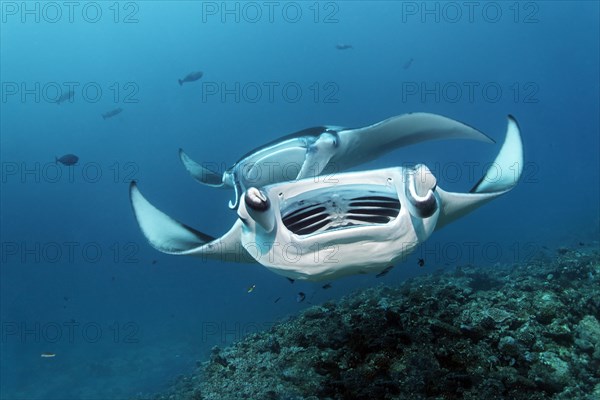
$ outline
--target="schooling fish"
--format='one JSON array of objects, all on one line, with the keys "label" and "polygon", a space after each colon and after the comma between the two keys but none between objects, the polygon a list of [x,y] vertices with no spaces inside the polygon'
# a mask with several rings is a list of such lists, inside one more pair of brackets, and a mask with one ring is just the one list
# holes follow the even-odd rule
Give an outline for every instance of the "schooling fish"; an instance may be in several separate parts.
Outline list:
[{"label": "schooling fish", "polygon": [[73,154],[67,154],[65,155],[64,155],[59,158],[55,157],[55,162],[57,163],[61,162],[60,163],[64,165],[69,166],[75,165],[78,161],[79,157]]},{"label": "schooling fish", "polygon": [[192,72],[187,75],[182,79],[178,79],[179,85],[182,87],[183,83],[189,82],[193,82],[198,80],[203,77],[203,72],[199,71],[195,71],[197,72]]},{"label": "schooling fish", "polygon": [[304,301],[306,296],[305,293],[301,292],[299,292],[296,297],[296,301],[299,303]]},{"label": "schooling fish", "polygon": [[352,49],[353,47],[352,45],[348,44],[338,44],[334,47],[339,50],[343,50]]},{"label": "schooling fish", "polygon": [[113,117],[121,113],[124,110],[121,108],[117,108],[115,109],[110,111],[103,114],[102,115],[103,119],[105,119]]}]

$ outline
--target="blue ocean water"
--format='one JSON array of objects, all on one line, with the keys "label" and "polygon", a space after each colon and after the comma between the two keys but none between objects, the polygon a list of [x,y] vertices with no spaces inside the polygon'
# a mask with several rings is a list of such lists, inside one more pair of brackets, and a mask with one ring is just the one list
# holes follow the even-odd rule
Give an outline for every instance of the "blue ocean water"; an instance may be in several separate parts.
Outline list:
[{"label": "blue ocean water", "polygon": [[[214,345],[224,346],[252,331],[262,330],[305,307],[348,294],[357,288],[396,283],[415,275],[463,264],[525,263],[542,249],[599,241],[599,7],[596,1],[564,2],[191,2],[187,1],[75,2],[1,1],[0,45],[1,269],[0,398],[5,399],[119,399],[159,390],[206,358]],[[336,280],[327,291],[318,284],[290,282],[258,265],[226,264],[161,254],[147,244],[137,225],[128,200],[128,183],[135,179],[146,196],[169,215],[215,237],[227,231],[237,217],[226,205],[233,193],[196,184],[182,167],[176,154],[179,148],[222,171],[249,150],[285,134],[318,125],[365,126],[395,115],[418,111],[438,113],[472,125],[502,143],[508,113],[519,120],[525,148],[524,175],[515,190],[440,231],[385,277],[359,276]],[[500,147],[475,142],[433,142],[398,150],[357,169],[377,168],[421,162],[428,164],[445,190],[468,191],[484,173]],[[70,152],[80,157],[77,166],[56,165],[55,158]],[[194,71],[204,72],[200,80],[179,85],[177,80]],[[74,95],[57,106],[56,98],[72,89]],[[104,120],[101,115],[118,108],[123,112]],[[305,302],[296,302],[297,292],[307,293]]]}]

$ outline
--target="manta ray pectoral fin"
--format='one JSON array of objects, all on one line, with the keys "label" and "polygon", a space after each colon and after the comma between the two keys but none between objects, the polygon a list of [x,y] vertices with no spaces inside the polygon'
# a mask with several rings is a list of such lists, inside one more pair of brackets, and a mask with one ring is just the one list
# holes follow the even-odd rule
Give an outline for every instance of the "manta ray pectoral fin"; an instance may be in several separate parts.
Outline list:
[{"label": "manta ray pectoral fin", "polygon": [[374,159],[397,148],[408,146],[427,141],[447,139],[466,139],[494,143],[493,139],[476,129],[458,121],[436,114],[417,112],[392,117],[367,127],[343,130],[339,132],[342,147],[345,147],[345,156],[349,158],[345,163],[351,166]]},{"label": "manta ray pectoral fin", "polygon": [[523,149],[519,126],[515,118],[509,114],[507,132],[504,142],[495,160],[485,174],[469,193],[460,193],[446,192],[438,187],[436,192],[440,197],[442,205],[441,213],[436,228],[438,229],[463,216],[495,198],[511,190],[519,180],[523,169]]},{"label": "manta ray pectoral fin", "polygon": [[130,198],[133,210],[139,226],[150,244],[158,250],[170,254],[177,254],[184,253],[188,250],[205,244],[214,240],[214,238],[210,236],[198,231],[175,220],[153,206],[140,192],[135,181],[132,181],[130,185]]},{"label": "manta ray pectoral fin", "polygon": [[178,255],[192,255],[207,258],[238,262],[255,262],[241,245],[241,221],[237,222],[232,229],[220,238],[216,239],[175,220],[153,206],[140,192],[134,180],[130,185],[130,199],[135,216],[139,226],[149,243],[156,249],[167,254]]},{"label": "manta ray pectoral fin", "polygon": [[523,146],[518,123],[512,115],[508,115],[508,125],[505,140],[494,162],[490,166],[484,177],[471,189],[471,193],[482,193],[505,192],[515,186],[521,176],[523,168]]},{"label": "manta ray pectoral fin", "polygon": [[187,170],[194,179],[203,184],[215,187],[223,187],[225,186],[222,175],[207,168],[198,163],[193,160],[180,148],[179,151],[179,157],[182,163]]}]

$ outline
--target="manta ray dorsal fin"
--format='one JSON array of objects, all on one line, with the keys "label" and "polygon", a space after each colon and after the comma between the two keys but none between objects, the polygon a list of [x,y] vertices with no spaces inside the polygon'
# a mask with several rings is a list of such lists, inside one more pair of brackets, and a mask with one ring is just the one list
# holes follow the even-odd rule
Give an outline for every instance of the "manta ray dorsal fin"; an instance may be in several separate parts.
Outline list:
[{"label": "manta ray dorsal fin", "polygon": [[132,181],[130,185],[130,198],[133,210],[139,225],[143,233],[151,245],[159,251],[170,254],[184,254],[188,251],[203,245],[214,240],[214,238],[181,223],[175,220],[153,206],[140,192],[135,181]]},{"label": "manta ray dorsal fin", "polygon": [[180,148],[179,151],[179,156],[180,160],[186,169],[194,179],[203,184],[215,187],[225,187],[222,175],[209,169],[205,167],[193,160]]},{"label": "manta ray dorsal fin", "polygon": [[483,177],[473,188],[469,193],[459,193],[447,192],[437,187],[436,192],[441,200],[442,207],[436,230],[457,219],[469,213],[495,198],[511,190],[517,183],[521,175],[523,167],[523,154],[522,141],[518,124],[515,118],[509,115],[506,136],[503,144],[494,162]]}]

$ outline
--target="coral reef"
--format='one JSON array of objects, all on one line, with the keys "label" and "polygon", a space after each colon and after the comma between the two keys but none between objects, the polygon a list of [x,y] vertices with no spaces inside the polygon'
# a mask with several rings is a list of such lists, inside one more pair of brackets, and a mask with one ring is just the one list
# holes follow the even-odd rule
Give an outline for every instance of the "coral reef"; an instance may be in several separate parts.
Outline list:
[{"label": "coral reef", "polygon": [[225,349],[214,348],[209,360],[198,364],[198,369],[188,376],[181,377],[168,392],[151,396],[154,400],[205,399],[416,399],[599,399],[600,394],[600,256],[597,250],[589,249],[562,249],[554,256],[520,265],[485,268],[466,266],[409,280],[397,287],[380,286],[352,294],[337,302],[330,302],[309,308],[294,319],[278,324],[267,331],[254,334]]}]

